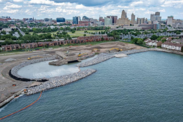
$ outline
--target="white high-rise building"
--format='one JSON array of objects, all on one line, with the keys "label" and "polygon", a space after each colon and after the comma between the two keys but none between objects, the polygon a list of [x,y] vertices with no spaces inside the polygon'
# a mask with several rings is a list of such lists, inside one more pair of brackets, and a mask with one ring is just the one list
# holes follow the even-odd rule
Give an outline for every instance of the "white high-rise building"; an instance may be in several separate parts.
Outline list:
[{"label": "white high-rise building", "polygon": [[105,17],[104,20],[104,25],[112,25],[112,18]]},{"label": "white high-rise building", "polygon": [[168,16],[167,21],[167,25],[171,25],[172,27],[173,23],[173,16]]},{"label": "white high-rise building", "polygon": [[81,21],[81,17],[79,15],[78,18],[78,22]]}]

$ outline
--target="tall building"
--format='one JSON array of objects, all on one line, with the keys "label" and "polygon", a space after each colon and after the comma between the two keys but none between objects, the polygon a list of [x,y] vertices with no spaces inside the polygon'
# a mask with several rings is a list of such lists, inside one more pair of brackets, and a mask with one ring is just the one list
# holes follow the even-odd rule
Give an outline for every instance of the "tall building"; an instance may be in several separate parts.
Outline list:
[{"label": "tall building", "polygon": [[90,18],[86,17],[88,16],[83,16],[82,21],[90,21]]},{"label": "tall building", "polygon": [[173,23],[173,16],[168,16],[167,21],[167,25],[171,25],[172,27]]},{"label": "tall building", "polygon": [[144,24],[145,22],[145,18],[137,18],[137,24]]},{"label": "tall building", "polygon": [[156,21],[161,21],[161,19],[160,12],[156,12],[155,14],[151,14],[150,17],[151,22]]},{"label": "tall building", "polygon": [[132,12],[131,17],[131,24],[134,25],[135,23],[135,16]]},{"label": "tall building", "polygon": [[117,20],[117,16],[107,16],[107,18],[112,18],[112,23],[113,25],[116,24]]},{"label": "tall building", "polygon": [[78,18],[78,22],[81,21],[81,17],[79,15]]},{"label": "tall building", "polygon": [[61,17],[57,18],[56,17],[56,22],[59,23],[64,23],[65,22],[65,18]]},{"label": "tall building", "polygon": [[127,18],[127,14],[123,9],[121,16],[122,17],[117,20],[117,25],[130,25],[131,21]]},{"label": "tall building", "polygon": [[105,17],[104,20],[104,25],[112,25],[112,18]]},{"label": "tall building", "polygon": [[104,18],[103,17],[99,17],[99,21],[104,22]]},{"label": "tall building", "polygon": [[45,17],[44,22],[52,22],[52,18],[46,18]]},{"label": "tall building", "polygon": [[78,24],[78,17],[76,16],[74,17],[73,18],[73,24]]}]

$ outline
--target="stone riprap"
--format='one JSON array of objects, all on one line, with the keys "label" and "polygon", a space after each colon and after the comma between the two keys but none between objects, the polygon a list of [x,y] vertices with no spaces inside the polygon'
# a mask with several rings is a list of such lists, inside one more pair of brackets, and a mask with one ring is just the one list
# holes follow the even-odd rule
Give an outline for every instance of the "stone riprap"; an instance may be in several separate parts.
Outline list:
[{"label": "stone riprap", "polygon": [[[19,75],[18,76],[18,71],[22,68],[31,64],[37,63],[45,61],[48,61],[56,59],[56,56],[51,56],[53,57],[49,57],[38,59],[32,60],[21,63],[18,65],[12,68],[10,72],[10,76],[11,76],[16,79],[18,80],[27,81],[39,81],[44,80],[42,79],[31,79],[25,78]],[[47,79],[43,79],[45,80],[47,80]]]},{"label": "stone riprap", "polygon": [[89,61],[81,63],[76,66],[80,67],[84,67],[94,65],[105,61],[110,59],[114,57],[114,55],[110,55],[106,53],[102,53],[100,54],[95,58]]},{"label": "stone riprap", "polygon": [[27,88],[27,93],[25,94],[29,95],[37,93],[43,91],[53,88],[65,85],[76,81],[86,77],[96,72],[96,70],[90,69],[86,70],[80,71],[79,72],[67,75],[60,76],[54,77],[49,79],[49,81],[45,82],[40,85],[35,87]]},{"label": "stone riprap", "polygon": [[81,67],[85,67],[97,64],[105,61],[114,57],[116,56],[114,55],[121,54],[129,55],[131,54],[143,52],[152,51],[157,51],[170,52],[170,51],[162,49],[154,48],[146,48],[144,49],[140,49],[130,50],[118,52],[108,53],[104,53],[100,54],[95,58],[89,61],[82,63],[81,63],[76,66]]}]

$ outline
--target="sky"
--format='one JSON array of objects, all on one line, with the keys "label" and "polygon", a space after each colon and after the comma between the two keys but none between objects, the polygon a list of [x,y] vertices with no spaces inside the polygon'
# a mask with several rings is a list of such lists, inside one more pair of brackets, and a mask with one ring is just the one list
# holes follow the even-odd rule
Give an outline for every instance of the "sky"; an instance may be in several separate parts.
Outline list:
[{"label": "sky", "polygon": [[150,14],[157,12],[155,11],[159,11],[162,17],[162,19],[167,19],[167,16],[173,15],[175,19],[183,19],[183,0],[0,0],[0,16],[9,16],[12,18],[20,19],[25,18],[29,18],[33,17],[37,19],[41,19],[48,18],[56,19],[58,17],[64,17],[67,19],[72,19],[73,16],[86,16],[90,18],[93,18],[98,19],[100,15],[101,16],[104,17],[108,15],[115,15],[119,18],[121,15],[122,10],[126,10],[128,18],[131,19],[131,14],[134,13],[136,17],[142,18],[143,17],[150,19]]}]

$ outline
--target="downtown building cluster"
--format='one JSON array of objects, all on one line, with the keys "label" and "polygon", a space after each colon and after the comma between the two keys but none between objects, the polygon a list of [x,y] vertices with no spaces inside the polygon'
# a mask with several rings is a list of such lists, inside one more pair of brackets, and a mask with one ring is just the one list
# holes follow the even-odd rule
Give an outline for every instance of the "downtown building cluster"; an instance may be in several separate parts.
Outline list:
[{"label": "downtown building cluster", "polygon": [[[43,23],[49,25],[56,24],[54,25],[63,24],[69,24],[72,26],[82,27],[91,26],[110,26],[111,28],[115,28],[118,26],[128,29],[161,29],[161,25],[165,24],[174,28],[183,28],[183,21],[179,19],[174,19],[174,17],[169,15],[165,21],[163,21],[161,15],[160,17],[160,12],[155,12],[154,14],[150,14],[150,18],[149,20],[146,18],[142,18],[136,17],[134,13],[131,14],[131,18],[129,19],[127,16],[127,12],[124,10],[122,10],[120,18],[117,17],[119,16],[111,15],[105,17],[101,17],[100,15],[99,19],[96,19],[85,16],[81,17],[79,16],[75,16],[70,20],[68,20],[63,17],[59,17],[54,20],[51,18],[46,18],[39,20],[34,18],[23,18],[23,20],[22,20],[25,24],[28,23]],[[1,22],[6,22],[21,21],[18,19],[11,19],[11,18],[6,16],[2,16],[0,19]]]}]

